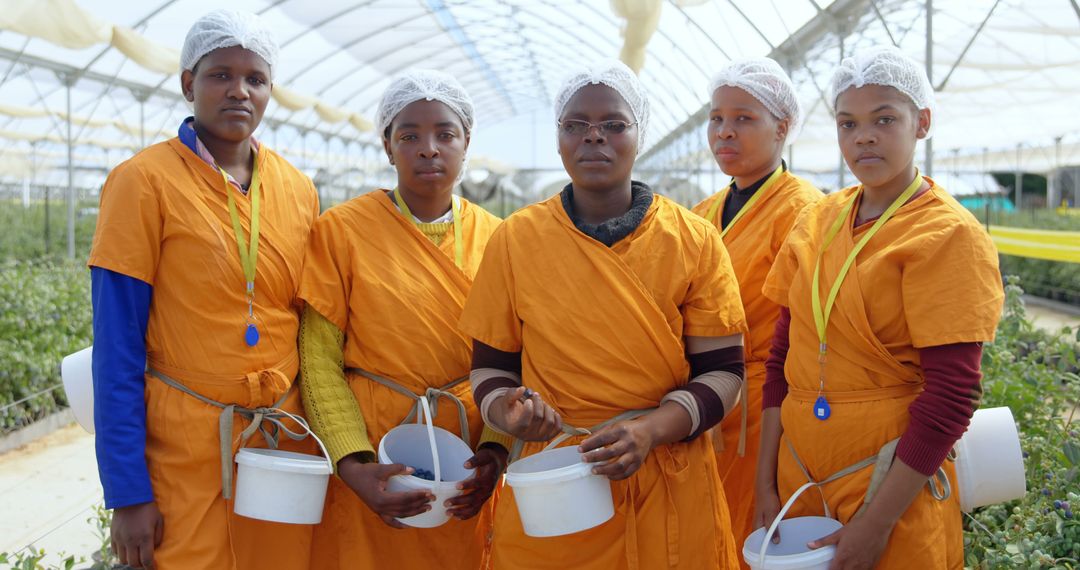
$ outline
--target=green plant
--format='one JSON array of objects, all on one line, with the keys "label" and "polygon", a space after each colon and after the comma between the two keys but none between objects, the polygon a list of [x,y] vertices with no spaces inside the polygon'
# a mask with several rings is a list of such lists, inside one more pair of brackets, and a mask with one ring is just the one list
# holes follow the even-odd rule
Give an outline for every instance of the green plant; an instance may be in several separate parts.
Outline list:
[{"label": "green plant", "polygon": [[1080,437],[1076,405],[1080,405],[1080,377],[1077,373],[1080,333],[1066,328],[1052,334],[1035,329],[1027,318],[1018,277],[1010,276],[1007,283],[1005,311],[995,341],[985,345],[983,358],[984,392],[983,407],[1008,406],[1016,418],[1024,454],[1028,493],[1020,500],[979,509],[965,519],[965,542],[966,564],[974,568],[1080,568],[1080,480]]},{"label": "green plant", "polygon": [[100,541],[100,546],[98,550],[92,554],[93,564],[89,570],[109,570],[119,563],[112,550],[111,545],[111,534],[110,530],[112,519],[112,511],[105,508],[103,504],[95,506],[94,516],[87,519],[87,522],[93,524],[95,528],[95,533]]},{"label": "green plant", "polygon": [[30,547],[22,551],[13,554],[5,553],[0,553],[0,564],[7,564],[7,570],[72,570],[76,564],[83,562],[83,559],[61,553],[59,556],[61,560],[59,564],[45,565],[43,561],[47,555],[45,551]]},{"label": "green plant", "polygon": [[59,387],[59,364],[62,357],[90,345],[92,336],[89,272],[80,264],[59,260],[27,261],[0,261],[0,433],[16,429],[55,412],[66,405],[64,393]]},{"label": "green plant", "polygon": [[[24,261],[46,257],[58,259],[67,255],[67,206],[62,199],[54,199],[47,208],[47,217],[45,204],[41,201],[31,202],[27,208],[19,202],[8,200],[0,200],[0,245],[0,261],[16,259]],[[75,225],[76,256],[84,260],[88,254],[96,222],[96,202],[82,201],[77,207]]]}]

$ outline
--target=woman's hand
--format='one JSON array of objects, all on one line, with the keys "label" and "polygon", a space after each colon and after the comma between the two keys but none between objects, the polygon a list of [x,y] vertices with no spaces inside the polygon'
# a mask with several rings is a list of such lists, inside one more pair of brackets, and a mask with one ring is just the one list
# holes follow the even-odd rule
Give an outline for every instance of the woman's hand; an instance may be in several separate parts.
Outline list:
[{"label": "woman's hand", "polygon": [[829,568],[833,570],[857,570],[872,569],[885,549],[894,525],[877,521],[869,516],[856,516],[843,527],[830,535],[808,543],[808,547],[815,549],[834,544],[837,549]]},{"label": "woman's hand", "polygon": [[411,475],[414,469],[401,464],[386,465],[362,461],[359,454],[352,454],[338,461],[338,475],[362,501],[388,525],[395,528],[406,528],[395,518],[405,518],[421,514],[431,510],[435,495],[426,491],[390,492],[387,488],[388,479],[396,475]]},{"label": "woman's hand", "polygon": [[629,478],[642,466],[649,453],[657,446],[683,440],[689,435],[691,423],[690,416],[682,406],[674,402],[665,402],[655,409],[636,419],[617,422],[598,431],[583,441],[578,450],[583,453],[583,461],[604,463],[592,469],[594,473],[616,480]]},{"label": "woman's hand", "polygon": [[582,441],[579,450],[583,453],[582,460],[587,463],[601,463],[593,468],[593,473],[607,477],[612,480],[627,479],[639,469],[654,446],[655,442],[645,418],[637,420],[620,421],[604,428]]},{"label": "woman's hand", "polygon": [[[752,520],[754,529],[770,527],[782,508],[778,493],[775,487],[762,489],[760,483],[755,491],[753,516]],[[772,538],[772,542],[775,544],[780,544],[780,532],[778,527]]]},{"label": "woman's hand", "polygon": [[164,525],[163,518],[154,501],[118,508],[114,510],[111,528],[112,551],[117,555],[120,563],[135,568],[149,570],[155,568],[154,559],[154,549],[160,546],[163,537]]},{"label": "woman's hand", "polygon": [[476,468],[474,476],[460,483],[456,486],[463,493],[445,502],[449,514],[461,520],[466,520],[476,515],[485,503],[492,495],[507,464],[508,456],[508,451],[500,445],[494,444],[485,444],[464,464],[467,469]]},{"label": "woman's hand", "polygon": [[562,422],[559,414],[536,393],[523,386],[508,392],[494,401],[488,411],[491,421],[502,431],[524,441],[549,441],[562,432]]}]

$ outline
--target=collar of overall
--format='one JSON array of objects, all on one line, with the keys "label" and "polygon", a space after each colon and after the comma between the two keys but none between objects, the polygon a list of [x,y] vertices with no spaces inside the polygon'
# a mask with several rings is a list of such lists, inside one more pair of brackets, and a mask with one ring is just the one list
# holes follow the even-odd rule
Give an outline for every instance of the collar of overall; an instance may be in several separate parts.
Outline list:
[{"label": "collar of overall", "polygon": [[[784,167],[781,163],[757,190],[753,194],[749,200],[742,206],[726,227],[723,228],[719,231],[722,239],[728,232],[756,203],[762,195],[766,193],[776,182],[780,177],[784,171]],[[712,223],[717,224],[718,220],[717,216],[724,201],[722,198],[717,198],[712,204],[707,212],[706,219]],[[733,177],[729,185],[731,190],[735,190],[735,183]]]},{"label": "collar of overall", "polygon": [[[461,216],[461,206],[458,197],[452,195],[451,206],[452,222],[454,234],[455,265],[459,268],[463,268],[463,246]],[[402,214],[415,226],[419,228],[419,222],[412,214],[408,206],[401,197],[399,189],[395,188],[392,193],[394,200]]]}]

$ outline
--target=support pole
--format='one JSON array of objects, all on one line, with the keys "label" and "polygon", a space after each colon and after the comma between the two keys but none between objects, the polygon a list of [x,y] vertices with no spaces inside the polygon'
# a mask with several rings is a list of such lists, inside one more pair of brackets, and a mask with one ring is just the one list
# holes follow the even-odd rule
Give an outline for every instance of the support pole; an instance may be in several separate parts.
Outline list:
[{"label": "support pole", "polygon": [[[927,76],[932,90],[933,82],[933,0],[926,0],[926,45],[925,64]],[[924,139],[925,147],[924,170],[925,175],[929,176],[933,176],[933,138]],[[937,118],[931,117],[932,122]]]},{"label": "support pole", "polygon": [[67,198],[68,204],[67,235],[67,255],[69,259],[75,259],[75,227],[76,199],[74,183],[72,119],[71,91],[75,80],[73,76],[65,74],[63,78],[66,89],[66,132],[67,154],[68,194]]},{"label": "support pole", "polygon": [[[836,191],[842,190],[845,186],[845,174],[846,166],[842,151],[839,152],[838,175],[838,184]],[[841,33],[838,38],[839,42],[840,62],[842,62],[845,56],[845,34]]]},{"label": "support pole", "polygon": [[140,97],[139,100],[140,122],[140,148],[146,149],[146,143],[145,120],[145,98]]},{"label": "support pole", "polygon": [[1021,208],[1023,174],[1021,170],[1021,161],[1022,143],[1018,143],[1016,146],[1016,159],[1015,182],[1015,205],[1018,212]]}]

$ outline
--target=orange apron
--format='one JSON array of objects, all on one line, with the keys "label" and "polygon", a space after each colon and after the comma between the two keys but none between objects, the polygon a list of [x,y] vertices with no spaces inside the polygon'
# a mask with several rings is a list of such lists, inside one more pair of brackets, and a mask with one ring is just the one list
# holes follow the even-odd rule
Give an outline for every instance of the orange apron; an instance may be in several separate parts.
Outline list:
[{"label": "orange apron", "polygon": [[[220,173],[200,159],[176,138],[150,147],[113,170],[102,191],[100,216],[89,263],[145,281],[154,287],[146,338],[148,364],[196,392],[217,401],[251,408],[271,406],[285,395],[297,373],[296,337],[299,321],[295,298],[307,236],[318,213],[317,195],[311,181],[264,145],[258,154],[262,186],[262,236],[257,267],[255,310],[262,338],[254,348],[244,343],[246,307],[243,273],[227,207],[226,190]],[[146,378],[147,418],[147,460],[156,502],[166,522],[163,541],[154,558],[162,570],[200,568],[244,569],[260,567],[305,570],[312,527],[271,523],[237,516],[222,495],[222,467],[217,425],[221,410],[170,387],[148,374]],[[248,197],[236,196],[241,222],[248,236],[251,215]],[[285,437],[280,448],[316,454],[313,441],[294,442]],[[286,411],[303,414],[299,399],[294,393],[281,404]],[[249,423],[238,416],[232,452],[240,446],[239,434]],[[266,446],[261,436],[246,443],[254,448]]]},{"label": "orange apron", "polygon": [[[580,427],[594,426],[627,411],[654,408],[666,393],[688,381],[689,367],[684,355],[683,336],[723,336],[741,332],[745,326],[734,275],[717,232],[699,218],[658,195],[638,229],[610,249],[580,232],[566,215],[559,195],[513,214],[493,237],[462,317],[461,328],[473,337],[503,351],[522,351],[523,381],[561,414],[564,424]],[[493,557],[496,569],[531,568],[588,569],[731,568],[737,565],[727,509],[708,437],[656,447],[632,478],[612,482],[615,516],[604,524],[576,534],[550,538],[530,538],[525,535],[508,486],[496,506]],[[544,443],[525,444],[523,456],[538,452]],[[565,442],[573,446],[584,438],[576,435]]]},{"label": "orange apron", "polygon": [[[757,191],[763,193],[758,200],[722,237],[738,281],[749,330],[744,339],[746,370],[746,407],[740,406],[728,414],[715,432],[718,468],[729,505],[737,550],[754,528],[752,522],[755,481],[760,439],[762,393],[765,375],[765,362],[768,357],[776,321],[779,317],[779,305],[759,293],[781,246],[795,222],[796,217],[806,205],[820,199],[822,195],[810,182],[784,171],[769,188],[762,187]],[[716,213],[710,221],[720,230],[723,205],[730,191],[730,186],[693,207],[694,212],[705,217],[716,206]],[[739,440],[744,420],[744,409],[748,411],[745,420],[745,453],[739,454]],[[743,562],[743,568],[750,568]]]},{"label": "orange apron", "polygon": [[[461,199],[463,269],[455,266],[455,234],[451,230],[437,246],[406,219],[383,190],[361,196],[328,210],[317,222],[308,251],[299,297],[345,332],[344,362],[347,369],[357,369],[388,379],[418,397],[468,375],[471,365],[471,340],[455,327],[488,239],[501,220],[475,205]],[[331,481],[323,522],[316,527],[312,555],[313,569],[446,568],[473,570],[484,566],[491,523],[491,508],[464,522],[454,518],[433,529],[394,529],[386,525],[336,476]],[[382,436],[415,411],[416,400],[353,370],[346,375],[362,412],[371,441],[377,447]],[[475,447],[484,426],[467,381],[446,389],[464,405],[471,445]],[[435,424],[460,435],[459,409],[453,398],[442,397],[434,399]]]},{"label": "orange apron", "polygon": [[[995,252],[988,236],[971,216],[929,178],[931,189],[902,206],[863,249],[840,288],[828,327],[825,394],[832,412],[825,422],[812,416],[819,385],[818,339],[811,309],[811,282],[817,255],[826,232],[856,189],[838,192],[809,207],[783,247],[763,289],[768,298],[791,308],[790,346],[785,369],[790,391],[780,410],[785,437],[815,482],[877,453],[888,442],[905,434],[909,421],[908,407],[921,391],[924,382],[918,356],[919,347],[992,340],[1003,300]],[[943,466],[954,488],[950,499],[939,502],[925,486],[896,525],[877,568],[963,568],[962,530],[953,465],[948,461]],[[788,516],[823,515],[822,499],[837,520],[846,524],[862,506],[873,469],[866,468],[802,495]],[[821,261],[821,291],[828,291],[850,251],[870,223],[853,229],[854,207]],[[777,479],[782,502],[808,480],[787,445],[780,446]]]}]

